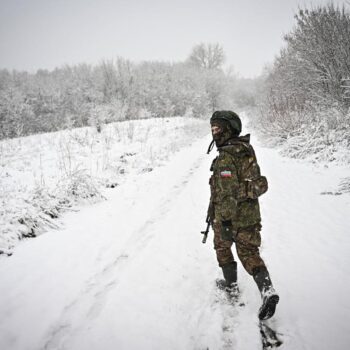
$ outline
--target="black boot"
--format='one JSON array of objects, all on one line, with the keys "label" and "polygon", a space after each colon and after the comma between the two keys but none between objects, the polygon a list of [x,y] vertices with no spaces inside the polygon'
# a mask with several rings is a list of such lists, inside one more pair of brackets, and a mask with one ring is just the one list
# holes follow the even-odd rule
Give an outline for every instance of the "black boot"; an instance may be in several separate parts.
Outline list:
[{"label": "black boot", "polygon": [[262,305],[259,311],[259,319],[262,320],[269,319],[274,315],[277,303],[279,302],[279,297],[274,289],[268,272],[266,267],[258,267],[253,270],[253,277],[260,291],[262,298]]},{"label": "black boot", "polygon": [[222,266],[223,276],[224,274],[224,280],[219,280],[218,279],[217,284],[219,288],[224,290],[229,293],[232,297],[237,297],[239,290],[238,292],[237,279],[237,263],[234,261],[232,262]]},{"label": "black boot", "polygon": [[232,284],[237,283],[237,263],[234,261],[230,263],[222,266],[222,269],[224,277],[226,282],[226,286],[229,287],[230,287]]}]

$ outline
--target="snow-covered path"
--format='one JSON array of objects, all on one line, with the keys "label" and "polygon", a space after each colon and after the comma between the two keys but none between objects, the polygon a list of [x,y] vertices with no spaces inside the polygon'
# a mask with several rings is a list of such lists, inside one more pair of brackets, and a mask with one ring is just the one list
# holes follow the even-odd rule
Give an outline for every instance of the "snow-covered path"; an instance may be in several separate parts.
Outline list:
[{"label": "snow-covered path", "polygon": [[[19,245],[12,257],[0,259],[0,314],[0,349],[13,350],[65,349],[69,350],[102,349],[227,349],[248,350],[260,349],[261,345],[256,314],[260,303],[259,294],[251,278],[240,267],[239,276],[245,307],[235,309],[221,301],[214,282],[220,276],[211,242],[212,232],[206,245],[202,245],[200,232],[205,226],[204,221],[209,193],[208,183],[209,167],[212,157],[205,154],[209,139],[204,139],[177,153],[168,164],[144,175],[131,178],[121,186],[106,193],[109,200],[66,215],[64,230],[50,232]],[[257,154],[263,173],[269,178],[270,190],[261,200],[263,219],[263,242],[262,252],[281,297],[277,313],[271,323],[282,335],[284,349],[345,349],[350,342],[349,264],[350,226],[347,216],[350,212],[350,196],[321,196],[320,192],[334,187],[347,170],[317,168],[281,157],[273,150],[257,148]]]}]

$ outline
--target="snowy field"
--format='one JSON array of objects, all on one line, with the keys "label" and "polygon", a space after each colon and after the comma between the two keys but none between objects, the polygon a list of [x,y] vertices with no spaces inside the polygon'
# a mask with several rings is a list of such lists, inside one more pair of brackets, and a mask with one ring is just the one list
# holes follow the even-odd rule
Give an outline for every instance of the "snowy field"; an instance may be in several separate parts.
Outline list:
[{"label": "snowy field", "polygon": [[48,228],[59,228],[61,223],[56,219],[65,211],[75,210],[74,206],[85,202],[90,204],[104,199],[103,190],[107,187],[116,187],[129,177],[151,171],[168,160],[169,156],[185,145],[208,132],[202,120],[178,117],[169,119],[136,120],[105,125],[99,134],[95,128],[89,127],[0,141],[0,253],[11,254],[19,239],[41,234]]},{"label": "snowy field", "polygon": [[[109,179],[121,185],[102,191],[106,200],[78,207],[79,211],[64,213],[60,230],[50,229],[38,238],[21,241],[11,257],[0,256],[0,314],[0,350],[19,350],[63,349],[70,350],[132,350],[136,349],[217,350],[222,349],[253,350],[262,348],[257,316],[261,298],[253,281],[239,266],[239,283],[245,305],[233,307],[215,287],[215,279],[221,277],[210,236],[205,246],[201,242],[209,194],[209,167],[215,152],[208,156],[206,152],[210,139],[201,125],[196,127],[197,141],[190,138],[195,128],[187,127],[181,119],[165,128],[166,121],[143,121],[155,134],[153,151],[139,156],[127,156],[126,176]],[[269,267],[274,284],[281,298],[276,315],[268,322],[278,333],[283,342],[282,350],[345,350],[350,345],[350,258],[348,253],[350,249],[350,197],[347,193],[337,196],[323,193],[334,193],[340,180],[350,175],[348,166],[328,167],[324,164],[317,165],[281,157],[276,150],[260,147],[253,139],[262,172],[269,180],[269,192],[261,198],[263,222],[263,238],[262,255]],[[120,157],[127,152],[138,153],[142,146],[131,143],[109,154],[111,165],[120,166]],[[174,153],[162,153],[158,148],[168,148],[175,139]],[[103,151],[95,159],[103,162]],[[60,156],[53,153],[47,157],[53,159]],[[104,178],[97,170],[94,176]],[[154,131],[163,130],[164,136]],[[154,171],[141,171],[150,167]],[[49,178],[45,170],[45,182]]]}]

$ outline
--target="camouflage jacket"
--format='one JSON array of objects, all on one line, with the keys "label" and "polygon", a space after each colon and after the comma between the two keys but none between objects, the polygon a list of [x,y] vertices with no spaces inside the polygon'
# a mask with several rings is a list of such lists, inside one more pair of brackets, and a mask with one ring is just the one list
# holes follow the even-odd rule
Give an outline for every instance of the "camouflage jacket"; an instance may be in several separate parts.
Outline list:
[{"label": "camouflage jacket", "polygon": [[250,134],[232,139],[224,146],[218,148],[219,156],[214,159],[211,167],[212,175],[210,179],[211,196],[208,214],[211,220],[218,222],[231,221],[234,230],[256,224],[261,221],[260,211],[258,197],[262,194],[266,192],[268,187],[266,178],[260,174],[260,170],[253,147],[250,144]]}]

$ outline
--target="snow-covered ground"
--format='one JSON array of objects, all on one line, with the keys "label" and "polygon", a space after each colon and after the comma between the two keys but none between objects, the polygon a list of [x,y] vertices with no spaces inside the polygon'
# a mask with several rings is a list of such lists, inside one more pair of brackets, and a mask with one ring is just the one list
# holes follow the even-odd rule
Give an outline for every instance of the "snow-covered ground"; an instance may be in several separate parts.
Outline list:
[{"label": "snow-covered ground", "polygon": [[[0,258],[0,349],[13,350],[63,349],[70,350],[199,349],[225,349],[248,350],[262,349],[257,314],[261,299],[252,279],[239,267],[239,280],[244,307],[232,307],[215,288],[215,279],[221,276],[211,242],[212,231],[205,246],[201,242],[209,194],[208,182],[210,162],[215,152],[208,156],[206,150],[210,139],[209,135],[183,148],[151,172],[129,174],[119,187],[105,190],[104,195],[108,200],[82,207],[78,212],[67,212],[63,218],[64,229],[50,230],[44,235],[25,241],[18,245],[13,256]],[[263,221],[263,240],[262,253],[281,298],[276,314],[269,324],[276,329],[284,343],[281,348],[290,350],[309,349],[347,349],[350,343],[350,282],[350,259],[348,254],[350,247],[349,195],[322,195],[323,192],[332,192],[342,178],[349,176],[349,169],[345,167],[332,168],[283,158],[274,150],[256,146],[256,151],[263,174],[269,178],[270,191],[261,198]]]},{"label": "snow-covered ground", "polygon": [[58,219],[64,211],[75,210],[74,206],[83,202],[91,203],[103,200],[103,188],[119,186],[127,177],[152,171],[156,167],[166,162],[173,153],[208,132],[203,120],[179,117],[142,120],[136,120],[114,123],[103,126],[101,133],[96,132],[96,128],[88,127],[31,136],[9,140],[0,141],[0,253],[11,254],[19,239],[43,233],[47,227],[56,228],[61,225]]}]

